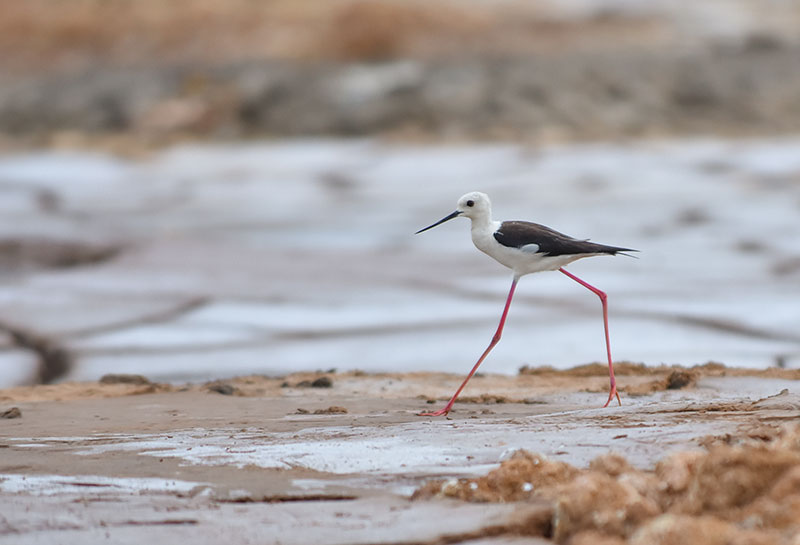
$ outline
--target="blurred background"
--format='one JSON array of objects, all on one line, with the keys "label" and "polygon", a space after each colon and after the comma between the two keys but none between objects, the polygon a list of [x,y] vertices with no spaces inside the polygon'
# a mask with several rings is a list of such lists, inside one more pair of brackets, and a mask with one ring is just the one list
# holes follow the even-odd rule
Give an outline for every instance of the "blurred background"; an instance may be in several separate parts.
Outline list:
[{"label": "blurred background", "polygon": [[[746,367],[800,367],[800,0],[712,0],[698,3],[618,0],[483,0],[428,2],[412,0],[29,0],[0,4],[0,223],[0,385],[97,378],[107,373],[141,373],[158,380],[191,381],[254,373],[276,375],[300,370],[435,371],[466,372],[491,338],[511,279],[509,272],[473,248],[465,219],[415,237],[413,232],[451,212],[460,194],[479,189],[492,196],[496,218],[534,220],[574,236],[639,249],[638,258],[599,258],[575,263],[570,270],[609,293],[613,353],[616,360],[690,365],[712,361]],[[564,367],[604,360],[602,323],[598,298],[561,275],[541,274],[522,279],[503,339],[481,370],[514,374],[521,365]]]}]

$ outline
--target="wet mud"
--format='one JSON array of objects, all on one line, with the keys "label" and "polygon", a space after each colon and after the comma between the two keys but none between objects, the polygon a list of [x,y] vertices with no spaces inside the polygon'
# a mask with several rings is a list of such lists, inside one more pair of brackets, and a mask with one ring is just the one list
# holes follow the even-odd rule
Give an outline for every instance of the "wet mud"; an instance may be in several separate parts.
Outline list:
[{"label": "wet mud", "polygon": [[[0,412],[16,407],[20,416],[0,423],[0,543],[77,543],[194,540],[198,543],[215,543],[221,538],[268,543],[481,543],[655,543],[794,543],[799,533],[800,384],[789,370],[736,370],[719,365],[650,368],[619,364],[623,406],[600,409],[608,382],[601,365],[559,371],[529,368],[516,376],[480,374],[447,418],[422,418],[417,413],[445,400],[463,377],[441,373],[303,372],[282,377],[249,376],[202,384],[168,385],[133,376],[106,377],[105,381],[12,388],[0,391]],[[693,379],[680,388],[669,388],[675,375]],[[324,376],[331,387],[305,387]],[[233,389],[231,396],[219,391],[224,385]]]}]

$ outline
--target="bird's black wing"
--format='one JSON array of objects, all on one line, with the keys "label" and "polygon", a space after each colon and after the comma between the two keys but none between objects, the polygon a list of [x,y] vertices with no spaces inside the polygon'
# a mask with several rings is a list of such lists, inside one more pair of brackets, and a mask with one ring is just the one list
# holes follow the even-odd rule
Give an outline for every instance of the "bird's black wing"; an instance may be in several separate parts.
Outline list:
[{"label": "bird's black wing", "polygon": [[614,255],[619,252],[636,251],[628,248],[610,246],[576,239],[539,224],[523,221],[508,221],[501,223],[500,227],[494,234],[494,238],[502,245],[514,248],[522,248],[529,245],[538,245],[537,253],[553,256],[585,254],[607,254]]}]

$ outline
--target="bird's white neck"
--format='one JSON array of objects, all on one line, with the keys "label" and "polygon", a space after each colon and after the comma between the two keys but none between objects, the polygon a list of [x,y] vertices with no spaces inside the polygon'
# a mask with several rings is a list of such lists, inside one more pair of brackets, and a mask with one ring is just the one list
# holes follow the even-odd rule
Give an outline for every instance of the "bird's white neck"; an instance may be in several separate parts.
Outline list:
[{"label": "bird's white neck", "polygon": [[472,232],[494,232],[494,222],[493,222],[490,214],[482,214],[477,216],[470,218],[471,222],[471,228]]}]

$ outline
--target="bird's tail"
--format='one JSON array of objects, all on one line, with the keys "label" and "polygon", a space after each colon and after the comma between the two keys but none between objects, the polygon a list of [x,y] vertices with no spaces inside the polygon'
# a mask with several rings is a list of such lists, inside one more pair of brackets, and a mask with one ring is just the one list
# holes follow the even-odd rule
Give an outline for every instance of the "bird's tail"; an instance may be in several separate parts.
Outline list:
[{"label": "bird's tail", "polygon": [[617,247],[605,245],[599,245],[601,248],[600,252],[615,256],[618,255],[623,255],[629,257],[638,259],[638,257],[629,253],[630,252],[639,252],[639,250],[629,248],[621,247]]}]

